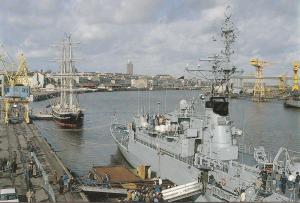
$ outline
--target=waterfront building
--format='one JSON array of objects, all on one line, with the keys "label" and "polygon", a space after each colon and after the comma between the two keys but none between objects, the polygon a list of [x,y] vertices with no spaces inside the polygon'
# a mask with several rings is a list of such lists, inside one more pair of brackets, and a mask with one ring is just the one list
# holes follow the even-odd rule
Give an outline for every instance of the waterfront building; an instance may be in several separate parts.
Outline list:
[{"label": "waterfront building", "polygon": [[32,73],[28,74],[30,75],[30,87],[33,88],[43,88],[45,84],[45,74],[43,73],[37,72]]},{"label": "waterfront building", "polygon": [[138,79],[132,79],[131,82],[131,87],[138,88],[147,88],[148,86],[148,80],[144,78],[140,78]]},{"label": "waterfront building", "polygon": [[48,84],[45,86],[45,90],[48,91],[54,91],[55,90],[55,86],[52,84]]}]

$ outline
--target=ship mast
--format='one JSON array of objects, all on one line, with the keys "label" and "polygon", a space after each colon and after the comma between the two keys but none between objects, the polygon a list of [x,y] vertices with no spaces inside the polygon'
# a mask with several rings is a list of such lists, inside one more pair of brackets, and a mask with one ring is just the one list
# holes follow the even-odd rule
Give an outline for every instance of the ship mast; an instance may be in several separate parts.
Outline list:
[{"label": "ship mast", "polygon": [[73,54],[73,50],[74,44],[71,39],[71,35],[68,35],[63,41],[61,45],[62,49],[62,55],[60,67],[60,79],[61,83],[60,106],[60,111],[63,112],[67,112],[74,111],[78,110],[79,107],[77,99],[74,94],[74,90],[73,89],[75,80],[74,75],[75,77],[75,72]]},{"label": "ship mast", "polygon": [[224,44],[224,48],[221,52],[224,58],[223,65],[222,63],[223,68],[222,68],[224,73],[225,79],[226,88],[226,92],[229,93],[229,86],[228,88],[229,82],[229,77],[236,72],[236,66],[233,65],[231,61],[231,56],[234,54],[233,45],[235,41],[236,37],[235,27],[231,19],[231,7],[227,6],[225,13],[225,20],[223,25],[221,28],[221,35],[223,38]]},{"label": "ship mast", "polygon": [[[234,54],[233,47],[236,37],[235,31],[235,27],[232,21],[231,22],[231,17],[230,6],[227,6],[225,14],[225,19],[223,24],[221,28],[221,34],[222,40],[224,44],[224,48],[221,50],[220,54],[216,54],[206,59],[200,59],[199,61],[205,62],[209,62],[211,65],[211,69],[193,69],[185,68],[189,72],[196,72],[200,73],[199,77],[211,81],[212,88],[211,91],[211,97],[218,96],[218,93],[215,92],[215,88],[222,88],[224,84],[225,86],[224,96],[228,96],[229,92],[229,82],[230,76],[237,72],[236,67],[232,64],[231,59],[232,54]],[[215,37],[212,41],[216,41]],[[210,73],[211,75],[206,74]]]},{"label": "ship mast", "polygon": [[[73,64],[72,57],[72,49],[71,36],[69,36],[68,38],[69,58],[69,64],[68,62],[69,68],[69,73],[73,75],[74,75],[72,67],[72,62]],[[73,78],[71,79],[70,77],[69,82],[69,93],[70,91],[69,98],[69,103],[71,109],[73,106]]]}]

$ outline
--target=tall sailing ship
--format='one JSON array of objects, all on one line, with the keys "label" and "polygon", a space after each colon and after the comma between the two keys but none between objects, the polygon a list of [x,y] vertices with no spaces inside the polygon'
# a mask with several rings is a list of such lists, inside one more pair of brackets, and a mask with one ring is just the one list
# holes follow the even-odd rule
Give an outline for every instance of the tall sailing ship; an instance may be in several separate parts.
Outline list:
[{"label": "tall sailing ship", "polygon": [[60,64],[60,71],[59,75],[60,81],[60,96],[56,102],[56,103],[52,105],[52,112],[53,118],[60,126],[68,128],[77,128],[82,126],[84,114],[80,107],[78,97],[76,93],[74,88],[75,80],[75,66],[73,56],[73,43],[71,39],[71,34],[65,38],[61,44],[62,51],[62,55],[59,60]]}]

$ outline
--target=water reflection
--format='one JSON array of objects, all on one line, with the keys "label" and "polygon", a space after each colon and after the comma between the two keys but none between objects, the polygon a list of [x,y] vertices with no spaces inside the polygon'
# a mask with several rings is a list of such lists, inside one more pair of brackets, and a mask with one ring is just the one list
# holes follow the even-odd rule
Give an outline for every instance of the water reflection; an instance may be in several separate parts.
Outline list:
[{"label": "water reflection", "polygon": [[130,164],[126,161],[121,152],[118,148],[115,153],[116,154],[113,154],[109,157],[111,157],[110,164],[111,165],[124,165],[130,167]]}]

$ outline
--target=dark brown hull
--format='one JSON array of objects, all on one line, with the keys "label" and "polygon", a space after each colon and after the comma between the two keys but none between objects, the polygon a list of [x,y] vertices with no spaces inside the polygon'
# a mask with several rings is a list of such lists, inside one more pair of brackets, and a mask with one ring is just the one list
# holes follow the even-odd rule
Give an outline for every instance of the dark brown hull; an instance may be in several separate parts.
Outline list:
[{"label": "dark brown hull", "polygon": [[53,118],[56,123],[61,126],[65,128],[80,128],[83,124],[83,120],[84,114],[80,111],[77,113],[60,113],[53,111],[52,112]]}]

